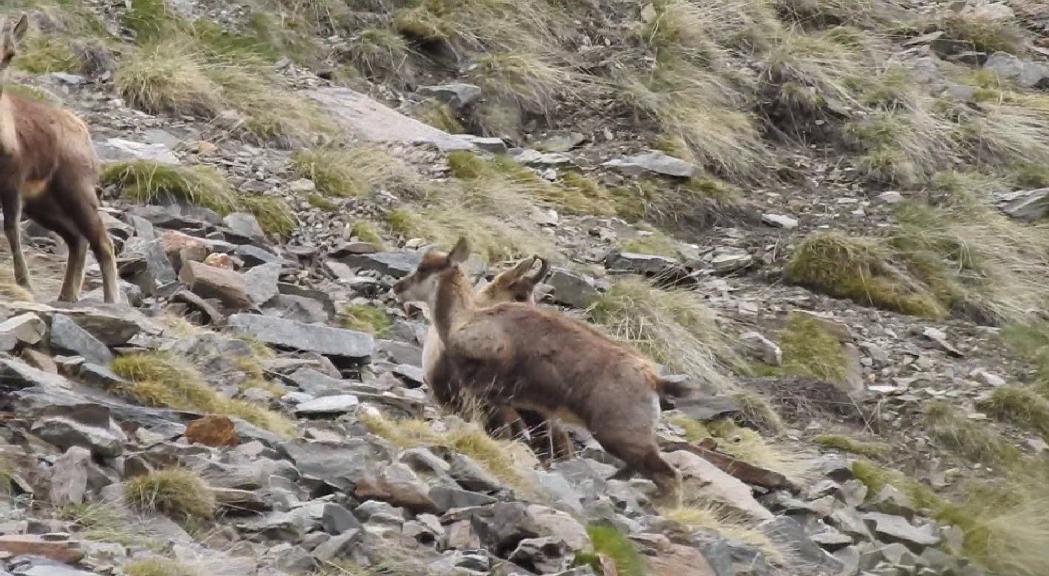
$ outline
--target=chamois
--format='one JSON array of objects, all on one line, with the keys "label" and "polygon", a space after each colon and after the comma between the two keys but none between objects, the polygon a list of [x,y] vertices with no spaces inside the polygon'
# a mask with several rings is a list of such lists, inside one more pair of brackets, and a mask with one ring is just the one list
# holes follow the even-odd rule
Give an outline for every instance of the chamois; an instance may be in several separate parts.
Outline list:
[{"label": "chamois", "polygon": [[470,254],[467,242],[462,237],[449,254],[432,250],[426,253],[413,273],[397,282],[392,289],[401,301],[426,301],[457,384],[469,387],[475,394],[496,404],[511,404],[514,408],[534,410],[548,416],[566,417],[584,424],[607,451],[626,463],[618,478],[637,471],[656,483],[663,498],[672,503],[680,502],[680,473],[661,456],[654,433],[660,411],[659,390],[666,385],[651,361],[586,325],[563,314],[522,303],[502,303],[479,308],[466,276],[460,266]]},{"label": "chamois", "polygon": [[14,25],[0,20],[0,204],[4,219],[4,232],[11,249],[16,283],[31,292],[30,274],[24,257],[19,224],[23,211],[31,219],[62,237],[69,248],[64,280],[59,295],[59,301],[76,301],[81,288],[88,244],[102,270],[104,298],[107,303],[118,299],[117,273],[113,245],[98,213],[99,201],[95,191],[98,174],[95,153],[86,124],[70,111],[21,97],[4,88],[7,70],[28,27],[28,17],[24,13]]},{"label": "chamois", "polygon": [[[533,449],[543,457],[554,459],[572,457],[574,450],[570,438],[556,422],[549,420],[544,422],[542,415],[526,412],[522,413],[507,405],[490,406],[487,423],[488,433],[495,434],[508,432],[513,436],[523,436],[531,429],[532,433],[528,433]],[[550,265],[537,255],[522,260],[511,268],[501,273],[477,292],[475,301],[482,306],[503,302],[523,302],[535,305],[534,288],[547,274]],[[448,409],[461,414],[466,411],[464,392],[452,379],[442,343],[435,327],[431,322],[423,347],[423,362],[424,378],[437,401]],[[533,274],[528,274],[539,261],[540,269]],[[537,433],[541,428],[545,433]]]}]

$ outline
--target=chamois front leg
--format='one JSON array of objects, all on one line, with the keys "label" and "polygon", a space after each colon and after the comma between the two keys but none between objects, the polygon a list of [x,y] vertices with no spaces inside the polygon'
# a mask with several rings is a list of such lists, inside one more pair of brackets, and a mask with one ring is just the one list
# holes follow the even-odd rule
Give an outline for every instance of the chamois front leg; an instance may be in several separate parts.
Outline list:
[{"label": "chamois front leg", "polygon": [[3,227],[11,251],[16,284],[32,293],[30,274],[24,256],[21,239],[20,223],[22,212],[22,200],[18,190],[11,184],[0,184],[0,208],[2,208],[4,220]]},{"label": "chamois front leg", "polygon": [[68,249],[67,263],[63,283],[57,300],[63,302],[75,302],[78,298],[83,280],[87,249],[87,242],[78,235],[70,235],[65,238]]}]

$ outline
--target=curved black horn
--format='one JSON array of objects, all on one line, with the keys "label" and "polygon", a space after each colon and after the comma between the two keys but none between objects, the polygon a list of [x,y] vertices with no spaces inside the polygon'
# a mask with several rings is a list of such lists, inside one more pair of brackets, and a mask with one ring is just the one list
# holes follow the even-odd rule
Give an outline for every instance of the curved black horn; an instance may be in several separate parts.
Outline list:
[{"label": "curved black horn", "polygon": [[549,264],[547,260],[537,255],[533,256],[534,260],[540,262],[540,268],[536,273],[529,278],[532,282],[537,283],[541,282],[545,278],[549,271]]}]

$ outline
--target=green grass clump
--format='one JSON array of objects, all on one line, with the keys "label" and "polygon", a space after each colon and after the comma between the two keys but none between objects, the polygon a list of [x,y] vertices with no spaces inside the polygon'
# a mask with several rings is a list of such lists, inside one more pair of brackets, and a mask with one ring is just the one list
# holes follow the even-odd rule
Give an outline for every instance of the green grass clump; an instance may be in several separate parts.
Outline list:
[{"label": "green grass clump", "polygon": [[1049,397],[1049,323],[1042,321],[1010,324],[1002,328],[1000,336],[1004,343],[1015,353],[1033,365],[1035,382],[1043,396]]},{"label": "green grass clump", "polygon": [[605,524],[589,524],[586,529],[593,547],[593,552],[578,554],[576,558],[576,563],[588,564],[596,570],[600,570],[601,566],[599,556],[603,556],[611,560],[618,576],[643,576],[647,573],[643,559],[631,542],[613,526]]},{"label": "green grass clump", "polygon": [[253,214],[263,231],[269,234],[283,238],[289,237],[296,227],[298,223],[290,206],[280,198],[269,196],[255,195],[249,196],[245,195],[240,197],[238,202],[239,208]]},{"label": "green grass clump", "polygon": [[381,81],[392,81],[403,87],[413,83],[414,69],[411,60],[412,51],[407,41],[393,30],[385,27],[369,27],[361,30],[351,38],[345,54],[349,62],[369,79]]},{"label": "green grass clump", "polygon": [[461,134],[467,132],[453,110],[448,104],[432,100],[423,103],[416,112],[416,116],[423,122],[451,134]]},{"label": "green grass clump", "polygon": [[650,233],[645,235],[639,235],[622,243],[621,249],[626,252],[657,255],[675,259],[679,258],[678,243],[667,235],[657,230],[649,230]]},{"label": "green grass clump", "polygon": [[1032,389],[1009,385],[997,388],[993,391],[989,400],[981,404],[981,408],[991,415],[1003,421],[1040,433],[1044,439],[1049,439],[1049,400]]},{"label": "green grass clump", "polygon": [[73,50],[68,41],[62,38],[34,35],[30,35],[22,44],[19,49],[18,54],[12,63],[12,67],[34,74],[44,74],[56,72],[78,73],[83,67],[83,62],[79,54]]},{"label": "green grass clump", "polygon": [[952,451],[969,460],[990,465],[1006,465],[1017,462],[1020,458],[1019,450],[986,424],[968,419],[949,404],[942,401],[935,401],[927,404],[925,411],[925,422],[931,437],[943,448]]},{"label": "green grass clump", "polygon": [[925,285],[914,278],[903,268],[893,263],[891,250],[875,239],[850,237],[837,232],[817,232],[810,235],[797,247],[784,272],[787,281],[839,298],[847,298],[856,302],[913,315],[935,318],[946,318],[947,310]]},{"label": "green grass clump", "polygon": [[172,468],[151,472],[126,481],[124,487],[124,497],[131,507],[143,512],[158,512],[178,521],[187,521],[197,519],[209,519],[213,517],[216,509],[215,497],[208,485],[193,471],[182,468]]},{"label": "green grass clump", "polygon": [[808,315],[794,312],[789,314],[779,342],[783,355],[783,372],[814,377],[828,382],[839,383],[846,379],[848,372],[848,359],[838,338],[824,327],[819,320]]},{"label": "green grass clump", "polygon": [[314,193],[311,193],[306,196],[306,202],[311,206],[318,209],[329,212],[335,212],[340,206],[323,195]]},{"label": "green grass clump", "polygon": [[152,556],[130,561],[122,566],[123,571],[126,576],[197,576],[198,572],[179,562],[174,560],[158,556]]},{"label": "green grass clump", "polygon": [[616,337],[635,346],[638,350],[675,371],[687,374],[695,381],[730,386],[727,370],[738,362],[718,325],[718,316],[694,293],[686,290],[662,289],[639,277],[627,277],[617,281],[609,290],[600,296],[588,311],[592,321],[606,328]]},{"label": "green grass clump", "polygon": [[360,241],[369,243],[376,247],[381,249],[383,246],[383,241],[381,236],[373,224],[367,221],[360,220],[355,222],[350,228],[349,233],[351,237],[356,238]]},{"label": "green grass clump", "polygon": [[144,160],[110,163],[103,168],[101,180],[104,185],[118,185],[123,196],[133,201],[143,203],[163,203],[176,202],[197,205],[225,214],[235,211],[238,206],[238,199],[236,193],[217,169],[209,166],[179,166]]},{"label": "green grass clump", "polygon": [[848,436],[836,434],[822,434],[812,438],[812,442],[816,444],[827,448],[831,448],[875,459],[885,457],[891,450],[891,446],[885,443],[859,440]]},{"label": "green grass clump", "polygon": [[343,328],[365,332],[377,336],[381,336],[387,333],[392,326],[392,322],[384,310],[372,305],[353,305],[343,308],[339,315],[339,321]]},{"label": "green grass clump", "polygon": [[226,398],[209,385],[198,371],[187,363],[164,353],[151,352],[121,356],[112,361],[111,370],[131,382],[121,391],[146,405],[163,407],[239,417],[251,423],[284,436],[290,436],[295,430],[294,423],[287,418],[260,405],[246,401]]},{"label": "green grass clump", "polygon": [[297,151],[291,158],[293,170],[301,177],[310,179],[314,182],[318,191],[324,195],[338,197],[360,197],[370,192],[370,185],[354,168],[355,155],[350,151],[332,148],[316,148]]}]

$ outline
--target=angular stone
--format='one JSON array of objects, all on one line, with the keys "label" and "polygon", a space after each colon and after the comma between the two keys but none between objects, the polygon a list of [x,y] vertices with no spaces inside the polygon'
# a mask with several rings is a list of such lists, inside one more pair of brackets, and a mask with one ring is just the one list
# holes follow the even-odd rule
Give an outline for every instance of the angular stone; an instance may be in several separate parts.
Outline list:
[{"label": "angular stone", "polygon": [[863,521],[878,535],[891,541],[905,544],[910,547],[919,549],[930,546],[934,546],[941,540],[934,525],[930,524],[920,527],[913,526],[905,517],[873,512],[869,512],[862,516]]},{"label": "angular stone", "polygon": [[361,530],[353,529],[333,537],[316,547],[312,552],[312,556],[320,562],[329,562],[339,557],[344,556],[351,546],[360,539]]},{"label": "angular stone", "polygon": [[771,366],[778,366],[782,365],[782,352],[779,346],[758,332],[750,331],[740,334],[739,338],[747,352],[752,356]]},{"label": "angular stone", "polygon": [[767,535],[774,543],[779,544],[782,549],[789,550],[799,564],[816,567],[821,572],[833,574],[837,574],[842,566],[838,560],[821,548],[809,538],[802,526],[795,519],[785,516],[781,516],[758,525],[759,529]]},{"label": "angular stone", "polygon": [[348,384],[346,381],[334,378],[311,368],[300,368],[287,377],[292,383],[304,392],[314,397],[318,397],[335,394],[340,391],[345,390]]},{"label": "angular stone", "polygon": [[496,499],[483,494],[444,486],[435,486],[429,490],[429,497],[436,505],[439,512],[443,512],[453,509],[487,505],[495,503]]},{"label": "angular stone", "polygon": [[12,317],[0,324],[0,341],[8,337],[12,343],[17,341],[30,346],[38,344],[44,337],[47,331],[47,325],[40,317],[30,311]]},{"label": "angular stone", "polygon": [[509,561],[528,566],[544,574],[555,572],[565,567],[567,550],[563,541],[545,536],[544,538],[534,538],[521,540],[509,557]]},{"label": "angular stone", "polygon": [[295,413],[300,416],[324,416],[337,415],[352,412],[360,403],[357,396],[346,394],[341,395],[327,396],[304,402],[295,408]]},{"label": "angular stone", "polygon": [[368,474],[358,480],[353,493],[357,498],[366,499],[377,499],[385,501],[395,506],[402,507],[417,512],[428,512],[435,513],[441,511],[429,496],[429,489],[407,465],[396,463],[384,468],[378,475]]},{"label": "angular stone", "polygon": [[418,93],[426,95],[433,96],[446,103],[458,110],[470,105],[475,102],[482,96],[482,92],[481,88],[475,85],[464,83],[448,83],[448,84],[428,86],[419,86]]},{"label": "angular stone", "polygon": [[677,266],[677,262],[671,259],[662,256],[624,252],[612,252],[605,259],[605,268],[609,270],[631,272],[651,276],[658,275]]},{"label": "angular stone", "polygon": [[546,136],[534,144],[534,148],[547,152],[561,153],[568,152],[587,141],[587,137],[583,134],[578,132],[564,131],[557,131]]},{"label": "angular stone", "polygon": [[676,177],[689,178],[695,174],[696,168],[693,164],[667,155],[657,151],[614,159],[604,163],[602,166],[616,168],[625,173],[633,175],[638,175],[647,172]]},{"label": "angular stone", "polygon": [[190,422],[186,425],[185,436],[191,442],[214,447],[227,446],[236,446],[240,441],[235,429],[234,422],[227,417],[219,415],[208,415]]},{"label": "angular stone", "polygon": [[563,541],[569,549],[575,552],[582,551],[590,548],[592,544],[585,528],[578,520],[568,513],[552,508],[536,504],[532,504],[527,507],[528,515],[535,523],[540,534]]},{"label": "angular stone", "polygon": [[684,478],[683,491],[694,497],[708,498],[738,512],[748,518],[760,521],[772,519],[774,515],[755,500],[749,487],[741,481],[722,471],[708,461],[693,453],[684,451],[676,451],[665,455],[668,462],[679,470]]},{"label": "angular stone", "polygon": [[541,530],[525,504],[517,502],[500,502],[488,507],[470,509],[469,516],[472,526],[483,543],[497,556],[504,557],[514,550],[521,541],[530,538],[536,538],[541,536]]},{"label": "angular stone", "polygon": [[599,294],[594,281],[589,277],[577,274],[563,268],[553,268],[544,282],[553,288],[552,298],[555,302],[576,308],[586,308],[598,298]]},{"label": "angular stone", "polygon": [[1000,210],[1012,218],[1030,222],[1034,222],[1042,219],[1049,215],[1049,188],[1041,188],[1032,190],[1012,192],[998,195],[999,205]]},{"label": "angular stone", "polygon": [[207,265],[207,264],[192,261],[184,263],[179,274],[180,280],[194,293],[204,298],[216,298],[229,308],[238,310],[250,307],[252,303],[244,277],[234,271]]},{"label": "angular stone", "polygon": [[120,455],[127,440],[126,434],[111,420],[109,408],[96,404],[82,404],[70,407],[66,406],[45,410],[40,418],[35,421],[32,428],[33,433],[48,442],[64,450],[72,446],[81,446],[102,457],[112,457]]},{"label": "angular stone", "polygon": [[362,438],[351,438],[343,442],[309,442],[300,440],[283,444],[282,448],[304,477],[320,481],[334,488],[347,492],[352,490],[357,482],[380,468],[382,463],[390,461],[392,457],[385,449]]},{"label": "angular stone", "polygon": [[1014,82],[1023,88],[1044,88],[1049,86],[1049,65],[1031,60],[1022,60],[1011,54],[1004,52],[996,52],[991,54],[983,65],[984,68],[992,70],[999,76]]},{"label": "angular stone", "polygon": [[[227,215],[223,218],[223,222],[235,235],[254,241],[263,241],[265,238],[265,234],[254,215],[244,212],[234,212]],[[230,242],[235,240],[227,238]]]},{"label": "angular stone", "polygon": [[796,219],[785,215],[775,214],[763,214],[761,218],[763,223],[771,227],[787,229],[788,230],[797,228],[798,222]]},{"label": "angular stone", "polygon": [[253,267],[243,274],[249,296],[254,303],[261,306],[279,295],[278,285],[281,269],[281,263],[269,263]]},{"label": "angular stone", "polygon": [[407,144],[432,144],[445,151],[454,150],[467,150],[473,148],[470,143],[398,112],[361,93],[346,88],[336,87],[325,87],[306,90],[305,95],[319,103],[342,128],[368,141],[381,142],[397,142]]},{"label": "angular stone", "polygon": [[248,268],[264,264],[275,263],[281,263],[280,257],[268,251],[253,245],[246,244],[236,246],[236,254],[244,263]]},{"label": "angular stone", "polygon": [[60,314],[56,314],[52,317],[50,339],[51,350],[58,352],[76,354],[95,364],[107,365],[114,357],[107,346],[77,324],[67,316]]},{"label": "angular stone", "polygon": [[498,137],[483,137],[466,134],[458,134],[459,137],[474,145],[478,149],[494,154],[504,154],[508,151],[508,147],[503,139]]},{"label": "angular stone", "polygon": [[235,314],[229,318],[228,324],[236,333],[250,336],[266,344],[354,360],[360,360],[370,357],[375,349],[375,342],[370,334],[325,326],[305,324],[273,317],[245,314]]},{"label": "angular stone", "polygon": [[121,138],[112,137],[95,143],[95,151],[99,158],[107,162],[114,162],[130,160],[145,160],[175,165],[180,163],[178,158],[167,145],[160,143],[145,143],[128,140]]},{"label": "angular stone", "polygon": [[51,505],[58,507],[72,504],[77,505],[82,504],[88,487],[89,468],[91,464],[91,451],[79,446],[70,446],[63,455],[56,459],[51,469],[51,479],[50,501]]},{"label": "angular stone", "polygon": [[379,252],[368,254],[350,254],[339,257],[339,261],[353,268],[376,271],[382,274],[399,278],[409,275],[414,271],[421,259],[421,253],[401,251],[399,252]]},{"label": "angular stone", "polygon": [[689,398],[675,399],[674,407],[690,418],[702,422],[706,422],[729,416],[739,414],[743,408],[736,395],[725,395],[700,396]]},{"label": "angular stone", "polygon": [[2,535],[0,539],[0,551],[10,556],[19,556],[26,555],[43,557],[55,561],[68,564],[74,564],[82,558],[84,554],[79,542],[72,540],[55,540],[38,535]]}]

